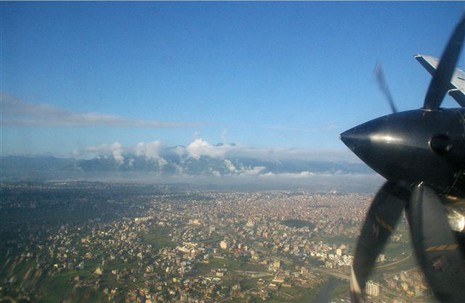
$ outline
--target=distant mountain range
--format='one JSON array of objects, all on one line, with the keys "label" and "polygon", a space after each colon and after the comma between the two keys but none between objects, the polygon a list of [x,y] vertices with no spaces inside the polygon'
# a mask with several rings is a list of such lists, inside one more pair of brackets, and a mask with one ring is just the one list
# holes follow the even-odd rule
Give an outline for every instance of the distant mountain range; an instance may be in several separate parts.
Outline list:
[{"label": "distant mountain range", "polygon": [[173,182],[207,184],[226,184],[257,185],[275,187],[279,185],[301,187],[306,185],[315,187],[322,186],[327,189],[353,186],[356,190],[369,191],[379,186],[380,180],[367,166],[360,162],[311,160],[295,158],[268,159],[262,156],[258,157],[221,153],[185,153],[180,147],[175,148],[164,148],[154,155],[130,153],[100,155],[89,159],[69,158],[60,158],[52,156],[8,156],[0,157],[0,181],[39,181],[62,180],[98,180],[134,182]]},{"label": "distant mountain range", "polygon": [[163,163],[159,160],[150,159],[140,156],[130,154],[125,156],[125,161],[121,163],[112,158],[106,157],[98,157],[91,159],[59,158],[52,156],[12,156],[0,157],[0,169],[3,173],[0,178],[5,179],[14,176],[37,174],[66,173],[117,172],[148,172],[164,176],[183,175],[220,176],[243,175],[299,174],[368,174],[372,171],[363,163],[319,161],[292,159],[278,160],[264,160],[247,157],[241,158],[229,158],[225,159],[202,156],[198,158],[165,157]]}]

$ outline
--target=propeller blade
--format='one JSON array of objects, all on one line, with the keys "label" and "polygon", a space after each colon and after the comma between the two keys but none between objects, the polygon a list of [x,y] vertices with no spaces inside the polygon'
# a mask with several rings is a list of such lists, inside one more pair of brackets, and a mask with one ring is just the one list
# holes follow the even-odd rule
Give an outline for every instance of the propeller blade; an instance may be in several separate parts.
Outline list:
[{"label": "propeller blade", "polygon": [[465,302],[465,270],[464,261],[460,246],[449,224],[447,214],[444,206],[441,200],[434,190],[422,184],[418,184],[413,191],[410,200],[410,204],[407,210],[409,221],[411,228],[412,241],[419,263],[422,268],[428,282],[437,298],[442,302]]},{"label": "propeller blade", "polygon": [[375,67],[374,73],[377,80],[380,88],[382,92],[386,98],[391,108],[392,113],[397,113],[397,109],[396,108],[391,94],[383,73],[382,68],[380,64],[377,64]]},{"label": "propeller blade", "polygon": [[369,210],[358,240],[352,269],[351,286],[351,294],[354,302],[362,302],[363,290],[377,258],[383,249],[388,239],[395,227],[408,200],[409,192],[397,183],[388,181],[383,186],[377,193]]},{"label": "propeller blade", "polygon": [[[461,107],[465,107],[465,72],[461,69],[456,67],[449,85],[448,90],[449,95],[454,98]],[[414,57],[433,77],[436,70],[439,60],[431,56],[418,54]]]},{"label": "propeller blade", "polygon": [[450,86],[450,82],[455,69],[456,64],[458,60],[463,43],[465,34],[465,14],[464,14],[455,29],[443,53],[437,68],[430,83],[425,99],[423,108],[426,109],[434,110],[439,108]]}]

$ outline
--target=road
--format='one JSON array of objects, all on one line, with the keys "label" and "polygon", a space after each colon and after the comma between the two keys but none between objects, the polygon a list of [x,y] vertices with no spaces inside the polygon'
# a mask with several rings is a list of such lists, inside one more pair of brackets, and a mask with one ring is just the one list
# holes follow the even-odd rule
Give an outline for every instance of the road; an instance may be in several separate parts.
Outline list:
[{"label": "road", "polygon": [[[312,270],[325,274],[341,279],[345,280],[350,281],[350,275],[343,274],[341,273],[326,269],[327,268],[321,268],[315,267],[317,268],[312,268]],[[394,266],[406,261],[413,256],[410,254],[405,257],[405,258],[385,264],[374,267],[375,270],[384,269]]]},{"label": "road", "polygon": [[398,264],[408,260],[412,255],[413,254],[410,254],[406,256],[406,257],[396,261],[394,261],[390,263],[385,264],[376,266],[374,269],[382,269],[390,267]]},{"label": "road", "polygon": [[350,277],[351,276],[336,272],[323,268],[312,268],[312,270],[325,274],[335,277],[339,279],[350,281]]}]

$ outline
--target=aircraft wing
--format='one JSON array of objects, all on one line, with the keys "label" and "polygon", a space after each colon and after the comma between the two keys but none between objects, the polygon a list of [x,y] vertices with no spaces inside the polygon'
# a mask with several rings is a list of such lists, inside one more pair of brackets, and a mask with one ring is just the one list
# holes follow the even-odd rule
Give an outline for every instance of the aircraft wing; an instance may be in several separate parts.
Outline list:
[{"label": "aircraft wing", "polygon": [[[451,80],[448,94],[457,101],[461,107],[465,107],[465,72],[459,68],[455,68],[455,71]],[[431,56],[425,55],[416,55],[415,59],[433,76],[439,63],[439,59]]]}]

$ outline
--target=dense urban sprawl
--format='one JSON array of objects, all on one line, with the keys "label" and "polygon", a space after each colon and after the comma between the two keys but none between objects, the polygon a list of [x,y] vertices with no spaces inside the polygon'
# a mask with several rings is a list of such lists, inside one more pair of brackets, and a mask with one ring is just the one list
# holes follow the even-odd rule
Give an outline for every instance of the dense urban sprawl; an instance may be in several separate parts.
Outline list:
[{"label": "dense urban sprawl", "polygon": [[[2,219],[0,234],[3,245],[0,249],[0,297],[5,303],[20,299],[26,302],[86,302],[90,301],[116,302],[252,302],[274,301],[289,302],[312,301],[323,296],[336,302],[349,302],[348,281],[356,238],[372,198],[371,194],[350,194],[273,191],[261,192],[224,192],[185,190],[175,190],[170,188],[94,183],[51,183],[38,185],[24,184],[3,184],[0,208]],[[406,302],[428,301],[431,296],[412,257],[407,233],[397,232],[392,239],[391,249],[379,257],[379,268],[366,288],[371,302],[391,301]]]}]

